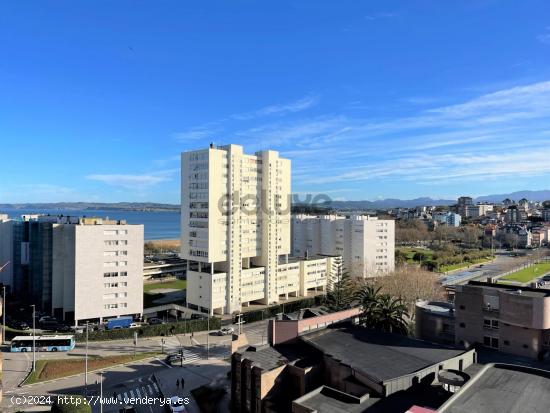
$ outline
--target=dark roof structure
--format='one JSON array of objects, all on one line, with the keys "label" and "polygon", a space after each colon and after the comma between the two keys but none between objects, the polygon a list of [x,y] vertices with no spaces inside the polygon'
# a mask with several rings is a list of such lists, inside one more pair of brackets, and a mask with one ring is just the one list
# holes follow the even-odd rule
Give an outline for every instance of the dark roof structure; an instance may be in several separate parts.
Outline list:
[{"label": "dark roof structure", "polygon": [[522,413],[526,412],[535,413],[547,413],[550,409],[550,371],[514,365],[500,364],[488,364],[458,393],[446,402],[437,412],[444,413]]},{"label": "dark roof structure", "polygon": [[360,327],[347,324],[337,326],[301,336],[302,340],[316,348],[326,355],[332,357],[342,363],[347,365],[378,382],[382,382],[400,377],[415,372],[464,353],[464,350],[444,347],[427,342],[395,334],[379,332]]}]

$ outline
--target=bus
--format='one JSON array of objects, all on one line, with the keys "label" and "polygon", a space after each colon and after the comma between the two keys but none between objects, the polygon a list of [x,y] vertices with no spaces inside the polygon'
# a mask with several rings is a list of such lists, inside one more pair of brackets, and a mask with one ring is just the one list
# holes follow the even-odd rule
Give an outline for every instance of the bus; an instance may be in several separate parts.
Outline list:
[{"label": "bus", "polygon": [[[75,345],[74,335],[55,335],[53,336],[35,336],[36,351],[50,351],[54,352],[59,351],[68,351],[74,349]],[[10,350],[12,352],[31,352],[33,344],[33,336],[17,336],[12,339]]]}]

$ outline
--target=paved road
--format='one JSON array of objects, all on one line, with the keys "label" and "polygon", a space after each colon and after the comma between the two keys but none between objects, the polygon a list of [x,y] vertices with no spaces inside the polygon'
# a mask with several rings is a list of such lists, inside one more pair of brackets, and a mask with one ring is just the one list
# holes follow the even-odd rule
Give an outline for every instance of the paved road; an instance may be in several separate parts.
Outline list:
[{"label": "paved road", "polygon": [[501,252],[496,255],[495,260],[490,263],[479,265],[472,265],[471,268],[448,275],[444,276],[439,280],[445,285],[460,284],[464,284],[471,280],[482,281],[486,281],[487,277],[491,277],[499,275],[513,268],[521,266],[528,262],[532,261],[535,258],[531,255],[514,257],[510,257],[509,253]]}]

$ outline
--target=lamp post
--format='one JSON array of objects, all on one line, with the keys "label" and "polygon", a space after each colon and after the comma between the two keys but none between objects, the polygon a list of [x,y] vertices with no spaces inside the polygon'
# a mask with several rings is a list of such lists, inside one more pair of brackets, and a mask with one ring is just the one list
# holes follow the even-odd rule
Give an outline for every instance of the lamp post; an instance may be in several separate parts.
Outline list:
[{"label": "lamp post", "polygon": [[206,357],[208,361],[209,358],[209,345],[210,327],[210,312],[207,317],[207,336],[206,341],[207,349],[207,353]]},{"label": "lamp post", "polygon": [[35,337],[36,339],[35,324],[36,319],[35,316],[35,304],[31,305],[31,306],[33,310],[33,316],[32,314],[33,324],[33,337],[32,341],[33,345],[33,353],[32,372],[36,371],[35,370],[36,362],[36,354]]},{"label": "lamp post", "polygon": [[6,321],[5,316],[6,318],[6,288],[4,284],[3,286],[2,305],[3,305],[2,318],[2,325],[3,323],[2,332],[2,344],[5,344],[5,335]]},{"label": "lamp post", "polygon": [[86,321],[86,336],[85,355],[85,395],[87,396],[88,376],[88,337],[89,327],[89,323],[90,322]]}]

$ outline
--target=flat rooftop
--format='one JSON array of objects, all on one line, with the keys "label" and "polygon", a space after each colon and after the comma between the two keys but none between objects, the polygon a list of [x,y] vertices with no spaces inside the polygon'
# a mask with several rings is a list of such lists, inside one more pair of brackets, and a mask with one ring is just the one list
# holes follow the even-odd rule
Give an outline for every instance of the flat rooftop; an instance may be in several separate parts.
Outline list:
[{"label": "flat rooftop", "polygon": [[546,297],[550,296],[550,292],[546,289],[535,288],[519,286],[514,286],[506,284],[489,283],[485,282],[475,281],[469,281],[465,286],[477,286],[485,288],[489,288],[497,290],[503,290],[508,293],[520,295],[519,291],[521,291],[521,295],[531,297]]},{"label": "flat rooftop", "polygon": [[322,352],[366,375],[378,382],[382,382],[400,377],[415,372],[464,353],[464,350],[449,348],[395,334],[379,332],[350,324],[342,326],[327,327],[326,329],[301,336],[301,340],[310,344]]},{"label": "flat rooftop", "polygon": [[462,390],[446,402],[437,412],[444,413],[523,413],[527,412],[534,413],[547,413],[550,409],[550,372],[548,371],[514,365],[498,364],[489,364],[484,367]]},{"label": "flat rooftop", "polygon": [[362,413],[374,402],[368,398],[363,402],[358,398],[349,395],[334,389],[326,386],[323,386],[295,400],[295,403],[313,410],[319,413]]}]

